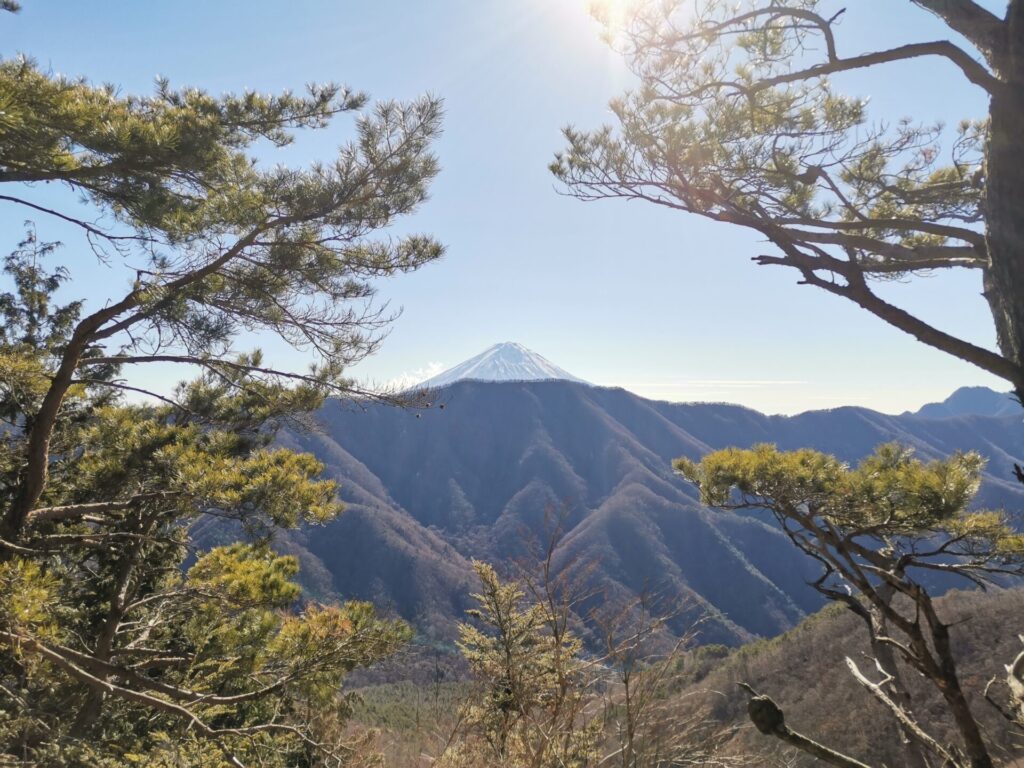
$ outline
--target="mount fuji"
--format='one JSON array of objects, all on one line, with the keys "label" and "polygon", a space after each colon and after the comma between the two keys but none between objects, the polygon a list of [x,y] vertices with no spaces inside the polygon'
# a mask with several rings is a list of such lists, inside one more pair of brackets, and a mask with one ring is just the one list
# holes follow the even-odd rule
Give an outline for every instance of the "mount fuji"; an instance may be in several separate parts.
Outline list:
[{"label": "mount fuji", "polygon": [[427,388],[435,388],[449,385],[457,381],[467,380],[486,381],[525,381],[562,380],[585,384],[588,383],[555,365],[545,358],[520,344],[512,342],[505,342],[494,345],[483,352],[423,382],[419,386]]}]

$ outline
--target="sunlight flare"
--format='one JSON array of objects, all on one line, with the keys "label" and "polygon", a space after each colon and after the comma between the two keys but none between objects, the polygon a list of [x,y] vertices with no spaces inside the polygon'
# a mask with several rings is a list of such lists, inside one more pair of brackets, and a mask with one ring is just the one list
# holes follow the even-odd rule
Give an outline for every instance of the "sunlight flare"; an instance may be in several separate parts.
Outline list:
[{"label": "sunlight flare", "polygon": [[642,0],[589,0],[588,7],[591,13],[603,26],[608,34],[617,34],[626,28],[642,3]]}]

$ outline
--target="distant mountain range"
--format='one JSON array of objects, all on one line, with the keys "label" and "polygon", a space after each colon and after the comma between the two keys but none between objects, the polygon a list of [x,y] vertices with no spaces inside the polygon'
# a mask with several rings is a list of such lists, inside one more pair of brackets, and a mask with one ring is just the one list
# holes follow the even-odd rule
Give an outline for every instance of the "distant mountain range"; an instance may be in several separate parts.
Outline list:
[{"label": "distant mountain range", "polygon": [[[559,380],[588,383],[556,365],[541,355],[516,342],[504,342],[493,345],[481,353],[418,384],[416,388],[434,389],[444,387],[459,381],[534,381]],[[907,411],[902,415],[915,415],[927,418],[948,418],[969,415],[994,416],[1010,416],[1021,411],[1021,404],[1009,393],[1000,393],[983,386],[966,386],[958,389],[942,402],[925,404],[916,412]]]},{"label": "distant mountain range", "polygon": [[[774,527],[754,517],[703,509],[693,488],[672,473],[670,461],[679,456],[697,457],[713,449],[772,441],[783,448],[814,447],[854,463],[883,442],[896,440],[911,446],[926,460],[973,448],[990,459],[977,503],[986,507],[1024,509],[1024,487],[1012,480],[1012,464],[1024,458],[1024,430],[1020,413],[977,415],[962,410],[983,399],[953,396],[936,419],[930,410],[893,417],[853,406],[782,417],[724,404],[675,404],[648,400],[621,389],[597,387],[552,376],[545,380],[505,381],[457,380],[439,390],[439,406],[416,412],[376,405],[355,409],[330,401],[318,415],[323,432],[283,434],[282,443],[317,455],[341,485],[348,510],[330,525],[290,534],[281,545],[299,556],[308,590],[315,595],[356,597],[391,606],[430,636],[451,639],[476,587],[469,560],[479,558],[498,563],[526,554],[528,540],[544,538],[552,512],[565,518],[556,560],[559,567],[579,569],[597,563],[587,577],[605,601],[648,592],[666,595],[691,607],[676,623],[681,631],[701,611],[715,617],[703,629],[704,640],[733,644],[787,630],[821,603],[806,582],[816,570]],[[486,367],[509,351],[499,344],[458,375],[507,375],[513,367]],[[562,370],[542,359],[545,373]]]},{"label": "distant mountain range", "polygon": [[996,417],[1020,415],[1024,412],[1020,403],[1009,393],[999,393],[985,387],[976,386],[959,388],[943,402],[927,404],[917,411],[915,415],[927,418],[950,418],[968,415],[992,416]]}]

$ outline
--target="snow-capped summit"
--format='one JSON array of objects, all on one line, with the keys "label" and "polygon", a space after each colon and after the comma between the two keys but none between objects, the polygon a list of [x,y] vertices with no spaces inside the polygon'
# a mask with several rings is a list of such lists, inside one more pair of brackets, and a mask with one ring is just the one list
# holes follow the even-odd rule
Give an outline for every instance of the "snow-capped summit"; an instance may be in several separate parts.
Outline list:
[{"label": "snow-capped summit", "polygon": [[542,356],[517,343],[505,342],[493,346],[478,355],[423,382],[420,386],[432,388],[444,386],[460,380],[506,381],[565,380],[581,383],[587,383],[555,365]]}]

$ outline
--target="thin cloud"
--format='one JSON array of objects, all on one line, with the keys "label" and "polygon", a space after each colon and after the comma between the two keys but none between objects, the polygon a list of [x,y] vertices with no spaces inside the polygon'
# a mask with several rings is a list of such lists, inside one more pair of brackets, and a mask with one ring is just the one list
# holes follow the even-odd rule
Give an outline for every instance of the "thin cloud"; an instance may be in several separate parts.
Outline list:
[{"label": "thin cloud", "polygon": [[439,362],[432,361],[421,367],[413,370],[404,372],[386,383],[386,388],[389,389],[401,390],[411,388],[436,375],[444,371],[446,366]]},{"label": "thin cloud", "polygon": [[687,389],[691,388],[704,389],[715,389],[719,388],[734,389],[741,389],[778,386],[799,386],[808,384],[809,382],[801,380],[747,379],[729,379],[721,380],[702,379],[696,380],[660,381],[631,382],[621,385],[627,388],[634,387],[648,389]]}]

